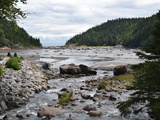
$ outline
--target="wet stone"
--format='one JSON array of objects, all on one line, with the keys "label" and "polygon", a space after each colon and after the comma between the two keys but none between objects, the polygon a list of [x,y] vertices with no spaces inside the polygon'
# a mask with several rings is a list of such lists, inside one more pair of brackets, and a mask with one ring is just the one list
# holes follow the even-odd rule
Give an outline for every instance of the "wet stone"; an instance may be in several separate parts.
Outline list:
[{"label": "wet stone", "polygon": [[12,114],[8,114],[4,116],[3,119],[5,120],[12,119],[14,116]]},{"label": "wet stone", "polygon": [[114,101],[118,99],[116,98],[112,95],[110,95],[109,98],[109,100]]},{"label": "wet stone", "polygon": [[72,112],[76,113],[84,113],[86,112],[82,109],[77,109]]},{"label": "wet stone", "polygon": [[81,94],[81,97],[84,99],[90,99],[93,98],[89,95],[85,94]]},{"label": "wet stone", "polygon": [[87,106],[83,107],[83,110],[87,111],[96,110],[96,108],[90,105],[85,105]]},{"label": "wet stone", "polygon": [[61,115],[66,111],[58,108],[50,107],[42,107],[44,108],[40,108],[37,113],[37,114],[39,117],[48,116],[56,116]]},{"label": "wet stone", "polygon": [[78,104],[76,103],[71,103],[72,106],[78,106]]},{"label": "wet stone", "polygon": [[28,116],[25,114],[17,114],[16,117],[21,118],[26,118]]},{"label": "wet stone", "polygon": [[88,114],[91,116],[101,116],[102,114],[102,112],[100,111],[96,111],[92,110],[91,112],[90,110]]},{"label": "wet stone", "polygon": [[83,99],[82,99],[81,98],[80,103],[83,103],[87,101]]}]

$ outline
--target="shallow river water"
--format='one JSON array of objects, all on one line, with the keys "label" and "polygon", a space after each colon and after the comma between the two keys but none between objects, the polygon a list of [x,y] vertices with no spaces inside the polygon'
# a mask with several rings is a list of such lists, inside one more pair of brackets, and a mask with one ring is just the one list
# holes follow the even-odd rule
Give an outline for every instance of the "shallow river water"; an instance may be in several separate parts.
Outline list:
[{"label": "shallow river water", "polygon": [[[9,111],[6,113],[0,116],[1,119],[5,114],[10,114],[8,113],[14,114],[21,113],[31,115],[26,120],[41,120],[42,118],[37,117],[37,112],[40,107],[49,106],[53,106],[57,103],[58,99],[58,94],[62,88],[66,88],[72,90],[76,98],[80,98],[73,102],[77,104],[77,106],[71,106],[71,104],[67,105],[64,109],[68,111],[65,114],[60,116],[52,117],[51,120],[65,120],[71,114],[72,118],[76,120],[136,120],[151,120],[147,113],[141,113],[137,115],[132,114],[126,118],[120,116],[120,113],[116,107],[116,103],[123,100],[126,100],[133,91],[128,91],[124,90],[123,94],[120,95],[116,92],[108,92],[107,95],[112,95],[116,96],[117,100],[115,101],[111,101],[107,99],[105,100],[101,100],[94,102],[88,99],[84,103],[80,103],[81,97],[79,94],[80,92],[90,94],[92,97],[96,92],[96,90],[90,91],[84,90],[80,90],[80,86],[85,85],[84,81],[89,80],[96,80],[101,78],[104,76],[113,76],[112,71],[97,70],[98,74],[93,76],[86,76],[78,78],[63,78],[51,79],[48,81],[51,86],[55,86],[55,88],[50,89],[46,91],[43,91],[38,94],[36,94],[34,98],[30,98],[29,103],[21,108]],[[66,48],[65,49],[59,48],[46,49],[34,50],[30,50],[16,51],[18,55],[22,56],[38,65],[39,65],[43,62],[47,62],[50,63],[52,68],[56,68],[58,69],[60,65],[73,63],[77,65],[82,64],[96,68],[100,68],[113,67],[119,65],[136,64],[144,61],[138,59],[134,52],[138,50],[131,49],[125,50],[127,49],[109,48],[105,48],[107,47],[102,48],[94,47],[96,48]],[[103,115],[100,117],[91,117],[85,113],[73,113],[73,110],[80,109],[89,104],[95,106],[99,110],[103,112]],[[0,53],[5,55],[8,53],[4,51]],[[15,51],[10,51],[12,55]],[[18,118],[13,118],[13,120],[18,120]],[[55,73],[56,74],[59,72]]]}]

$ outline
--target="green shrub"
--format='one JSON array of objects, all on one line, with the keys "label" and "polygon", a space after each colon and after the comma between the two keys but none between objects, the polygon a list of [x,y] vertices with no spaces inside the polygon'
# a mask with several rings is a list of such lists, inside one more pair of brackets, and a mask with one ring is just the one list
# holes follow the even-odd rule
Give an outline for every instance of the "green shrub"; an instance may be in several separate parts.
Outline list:
[{"label": "green shrub", "polygon": [[160,120],[160,101],[155,101],[154,103],[150,105],[151,111],[152,109],[152,113],[156,118],[156,120]]},{"label": "green shrub", "polygon": [[58,104],[60,104],[69,103],[71,99],[72,95],[73,97],[73,92],[68,92],[70,93],[64,93],[60,98]]},{"label": "green shrub", "polygon": [[24,60],[24,58],[22,56],[18,59],[23,60]]},{"label": "green shrub", "polygon": [[4,71],[3,72],[2,67],[0,67],[0,76],[3,75]]},{"label": "green shrub", "polygon": [[17,53],[15,51],[14,56],[14,57],[18,57]]},{"label": "green shrub", "polygon": [[0,61],[4,60],[3,59],[0,55]]},{"label": "green shrub", "polygon": [[20,70],[21,68],[20,64],[19,63],[19,59],[16,57],[12,57],[14,58],[11,58],[7,61],[6,66],[7,68],[11,68],[15,70]]},{"label": "green shrub", "polygon": [[101,89],[105,89],[105,86],[109,85],[108,84],[108,83],[104,81],[100,81],[98,85],[98,86],[99,91]]}]

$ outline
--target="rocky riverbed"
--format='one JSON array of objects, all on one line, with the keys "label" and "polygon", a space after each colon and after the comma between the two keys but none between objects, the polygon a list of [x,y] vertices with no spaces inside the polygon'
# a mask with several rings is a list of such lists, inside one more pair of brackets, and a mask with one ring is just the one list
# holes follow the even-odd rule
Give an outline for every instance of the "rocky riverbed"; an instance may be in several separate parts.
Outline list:
[{"label": "rocky riverbed", "polygon": [[[120,113],[116,107],[118,102],[121,101],[126,100],[133,91],[129,91],[125,89],[126,82],[113,79],[113,68],[118,65],[122,65],[135,64],[144,61],[142,61],[135,55],[134,50],[132,50],[109,48],[104,47],[102,48],[95,47],[95,48],[88,47],[72,48],[56,48],[49,49],[34,50],[22,51],[17,51],[18,55],[23,56],[34,63],[46,73],[49,78],[48,80],[48,84],[47,86],[45,75],[32,68],[30,62],[24,61],[23,62],[25,70],[19,71],[11,75],[7,71],[9,81],[3,80],[3,85],[10,82],[13,83],[9,86],[15,85],[15,89],[18,89],[17,92],[11,92],[12,95],[16,94],[15,96],[22,100],[28,100],[29,97],[33,96],[35,97],[30,98],[27,104],[19,104],[19,108],[8,111],[0,115],[1,120],[3,117],[13,120],[25,119],[28,120],[40,120],[44,119],[57,120],[122,120],[131,120],[135,119],[144,120],[152,120],[149,116],[146,111],[137,115],[132,114],[125,118],[120,116]],[[87,76],[83,74],[75,75],[59,74],[59,67],[64,64],[70,64],[73,63],[77,65],[82,64],[95,68],[97,74]],[[61,94],[68,91],[73,91],[73,96],[70,103],[65,105],[61,105],[57,104]],[[100,81],[105,81],[108,85],[103,89],[98,89],[98,85]],[[50,65],[49,70],[44,70],[43,66],[46,62]],[[20,95],[25,91],[30,90],[24,95]],[[127,71],[130,72],[129,67],[127,67]],[[19,78],[22,83],[18,82]],[[18,76],[22,74],[22,78]],[[3,92],[7,95],[8,92]],[[7,53],[2,52],[3,55]],[[29,76],[28,80],[26,76]],[[7,105],[3,107],[8,107]],[[43,77],[38,76],[42,75]],[[3,99],[3,103],[5,102]]]},{"label": "rocky riverbed", "polygon": [[4,68],[4,74],[1,76],[0,81],[0,113],[3,113],[11,109],[14,109],[20,107],[24,105],[28,102],[30,97],[34,97],[36,93],[38,93],[43,90],[48,88],[48,80],[46,76],[33,64],[26,60],[24,60],[20,63],[23,69],[17,71],[10,68]]}]

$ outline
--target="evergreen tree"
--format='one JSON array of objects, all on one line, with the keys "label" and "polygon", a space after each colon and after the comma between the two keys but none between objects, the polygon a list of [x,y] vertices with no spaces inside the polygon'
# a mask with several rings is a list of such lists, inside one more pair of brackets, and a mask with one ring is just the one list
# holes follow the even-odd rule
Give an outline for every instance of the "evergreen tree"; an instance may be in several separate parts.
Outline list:
[{"label": "evergreen tree", "polygon": [[[121,102],[118,106],[119,110],[121,111],[122,115],[126,115],[132,112],[137,113],[138,113],[143,110],[144,107],[148,107],[149,109],[156,118],[158,120],[160,120],[160,85],[160,75],[159,77],[160,71],[160,10],[156,15],[157,19],[157,23],[155,24],[155,28],[153,29],[152,34],[154,38],[153,39],[150,43],[147,44],[147,46],[142,48],[142,50],[145,52],[138,52],[137,55],[141,58],[145,59],[146,61],[137,65],[134,65],[133,67],[135,74],[135,81],[132,86],[131,89],[136,90],[127,101]],[[143,107],[137,107],[137,105],[141,105],[138,103],[145,103]]]}]

